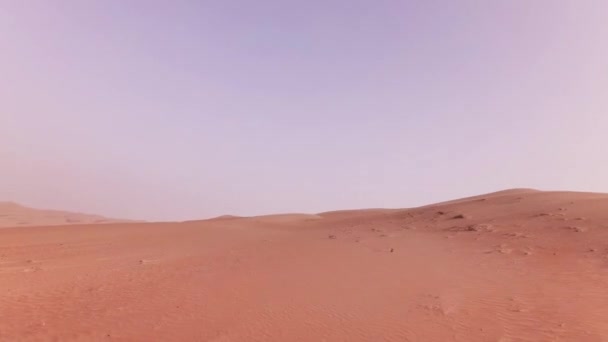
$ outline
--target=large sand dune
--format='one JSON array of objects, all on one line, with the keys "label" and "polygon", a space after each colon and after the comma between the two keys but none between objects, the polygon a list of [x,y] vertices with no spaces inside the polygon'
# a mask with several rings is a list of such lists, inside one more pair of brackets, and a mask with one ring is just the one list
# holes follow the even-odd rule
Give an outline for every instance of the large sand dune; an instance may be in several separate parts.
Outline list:
[{"label": "large sand dune", "polygon": [[102,216],[79,213],[51,210],[46,210],[30,208],[13,202],[0,202],[0,228],[13,227],[45,226],[58,225],[83,224],[115,223],[128,221],[122,220],[110,219]]},{"label": "large sand dune", "polygon": [[285,215],[254,218],[229,217],[181,223],[148,223],[12,228],[0,229],[0,341],[98,341],[542,341],[608,341],[608,194],[533,191],[523,189],[485,195],[412,209],[344,211],[310,215]]}]

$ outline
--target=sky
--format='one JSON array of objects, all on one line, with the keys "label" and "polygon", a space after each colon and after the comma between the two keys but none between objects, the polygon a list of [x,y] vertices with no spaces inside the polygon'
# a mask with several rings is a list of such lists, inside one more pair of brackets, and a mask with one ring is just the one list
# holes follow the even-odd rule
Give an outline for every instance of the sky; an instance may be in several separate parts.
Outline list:
[{"label": "sky", "polygon": [[603,0],[415,1],[383,0],[255,0],[144,1],[0,0],[0,199],[36,207],[95,213],[111,217],[153,220],[187,220],[227,214],[252,215],[287,212],[318,212],[348,208],[409,207],[510,188],[608,192],[608,2]]}]

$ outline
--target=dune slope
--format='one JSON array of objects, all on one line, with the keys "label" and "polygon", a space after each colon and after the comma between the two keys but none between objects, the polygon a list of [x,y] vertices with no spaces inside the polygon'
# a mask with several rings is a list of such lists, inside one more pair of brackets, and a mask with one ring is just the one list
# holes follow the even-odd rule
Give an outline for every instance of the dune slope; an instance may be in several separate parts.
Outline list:
[{"label": "dune slope", "polygon": [[608,272],[608,195],[570,192],[508,191],[411,209],[346,211],[309,216],[300,215],[257,218],[241,218],[173,223],[120,224],[21,228],[0,229],[0,341],[74,340],[79,341],[601,341],[608,340]]},{"label": "dune slope", "polygon": [[127,222],[127,220],[121,220],[111,219],[96,215],[50,210],[35,209],[23,206],[19,204],[11,202],[0,202],[0,228],[13,227],[45,226],[56,225],[83,224],[115,223],[118,222]]}]

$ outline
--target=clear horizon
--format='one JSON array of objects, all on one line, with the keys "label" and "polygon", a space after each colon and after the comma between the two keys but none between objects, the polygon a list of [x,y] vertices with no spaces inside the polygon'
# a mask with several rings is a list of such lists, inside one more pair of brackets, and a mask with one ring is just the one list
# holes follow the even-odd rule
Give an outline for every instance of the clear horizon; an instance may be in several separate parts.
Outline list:
[{"label": "clear horizon", "polygon": [[511,188],[608,192],[608,161],[604,155],[608,139],[608,2],[582,1],[420,1],[227,1],[90,1],[0,1],[0,39],[4,48],[0,60],[0,201],[12,201],[34,207],[91,213],[110,217],[151,220],[185,220],[230,214],[243,216],[288,212],[319,212],[342,209],[410,207]]}]

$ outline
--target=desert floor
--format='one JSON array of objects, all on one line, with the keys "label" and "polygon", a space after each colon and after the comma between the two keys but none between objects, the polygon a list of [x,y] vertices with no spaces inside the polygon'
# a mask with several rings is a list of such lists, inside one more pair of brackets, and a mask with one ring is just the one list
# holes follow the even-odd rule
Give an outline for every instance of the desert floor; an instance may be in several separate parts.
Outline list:
[{"label": "desert floor", "polygon": [[[295,214],[247,218],[229,217],[179,223],[147,223],[79,224],[38,227],[0,228],[0,341],[432,341],[608,341],[608,194],[543,192],[523,188],[412,209],[343,211],[309,215]],[[21,211],[21,225],[31,225],[26,214]]]}]

